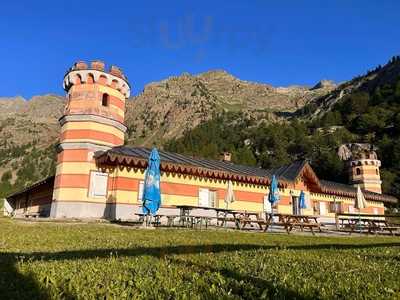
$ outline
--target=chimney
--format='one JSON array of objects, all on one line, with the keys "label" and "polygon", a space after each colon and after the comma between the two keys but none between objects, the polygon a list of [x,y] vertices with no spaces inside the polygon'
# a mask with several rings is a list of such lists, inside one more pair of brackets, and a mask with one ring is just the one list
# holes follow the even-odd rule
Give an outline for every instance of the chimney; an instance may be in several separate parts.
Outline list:
[{"label": "chimney", "polygon": [[221,160],[225,162],[231,162],[231,156],[232,156],[230,152],[225,152],[221,153]]}]

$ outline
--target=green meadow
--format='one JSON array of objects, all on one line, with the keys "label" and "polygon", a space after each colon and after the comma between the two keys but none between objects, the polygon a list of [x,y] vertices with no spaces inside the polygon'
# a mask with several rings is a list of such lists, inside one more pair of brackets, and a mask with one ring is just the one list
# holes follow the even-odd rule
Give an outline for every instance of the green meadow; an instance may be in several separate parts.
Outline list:
[{"label": "green meadow", "polygon": [[309,235],[293,235],[215,230],[202,231],[173,229],[141,230],[126,226],[96,223],[59,223],[27,222],[0,218],[0,299],[344,299],[400,299],[400,239],[396,237],[316,237]]}]

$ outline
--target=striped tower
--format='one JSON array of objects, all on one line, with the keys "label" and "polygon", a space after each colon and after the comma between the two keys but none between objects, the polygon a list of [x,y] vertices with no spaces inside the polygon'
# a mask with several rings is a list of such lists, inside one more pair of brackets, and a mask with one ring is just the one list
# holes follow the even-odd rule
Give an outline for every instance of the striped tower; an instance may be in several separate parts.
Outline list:
[{"label": "striped tower", "polygon": [[59,120],[61,127],[60,142],[58,148],[57,164],[51,212],[51,216],[55,218],[70,217],[102,217],[101,213],[104,209],[106,199],[90,196],[89,191],[91,172],[97,171],[94,155],[113,147],[123,145],[126,128],[124,124],[125,100],[130,96],[130,87],[126,77],[118,67],[112,66],[107,72],[102,61],[94,61],[89,65],[84,62],[78,62],[65,74],[63,86],[67,94],[67,102],[63,116]]},{"label": "striped tower", "polygon": [[362,158],[356,159],[350,161],[349,175],[351,184],[355,186],[360,185],[361,188],[366,190],[381,194],[382,192],[381,186],[382,182],[380,177],[380,173],[379,169],[381,165],[381,161],[377,159],[376,154],[374,153],[370,153],[371,155],[367,154],[367,156]]},{"label": "striped tower", "polygon": [[346,162],[349,175],[349,183],[356,187],[359,185],[363,189],[381,194],[382,192],[381,186],[382,182],[380,177],[380,173],[379,169],[381,165],[381,161],[378,158],[374,146],[370,144],[362,143],[354,143],[350,144],[344,144],[339,147],[338,152],[339,157]]}]

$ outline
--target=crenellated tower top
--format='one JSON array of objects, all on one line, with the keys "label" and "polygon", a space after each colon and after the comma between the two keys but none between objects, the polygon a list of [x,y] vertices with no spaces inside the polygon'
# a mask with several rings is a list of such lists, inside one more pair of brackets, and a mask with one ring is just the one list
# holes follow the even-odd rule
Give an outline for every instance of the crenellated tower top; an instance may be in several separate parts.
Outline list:
[{"label": "crenellated tower top", "polygon": [[123,72],[119,67],[112,65],[106,71],[105,63],[99,60],[95,60],[97,61],[93,61],[89,64],[83,61],[78,61],[69,69],[64,77],[63,84],[63,88],[67,93],[71,87],[76,84],[89,83],[97,83],[109,86],[119,91],[128,99],[130,95],[130,86],[126,77]]},{"label": "crenellated tower top", "polygon": [[350,184],[355,186],[359,185],[366,190],[378,193],[382,193],[380,171],[381,162],[378,158],[376,151],[377,150],[373,145],[369,144],[354,143],[352,144],[344,144],[339,147],[338,154],[341,159],[346,162],[348,171]]},{"label": "crenellated tower top", "polygon": [[67,94],[67,100],[63,116],[59,120],[61,126],[60,147],[64,149],[74,147],[81,147],[93,149],[107,149],[116,146],[123,145],[126,128],[124,124],[125,116],[125,103],[130,94],[130,87],[126,77],[120,68],[113,66],[106,70],[104,62],[96,60],[89,64],[81,61],[74,64],[69,70],[64,77],[63,86]]}]

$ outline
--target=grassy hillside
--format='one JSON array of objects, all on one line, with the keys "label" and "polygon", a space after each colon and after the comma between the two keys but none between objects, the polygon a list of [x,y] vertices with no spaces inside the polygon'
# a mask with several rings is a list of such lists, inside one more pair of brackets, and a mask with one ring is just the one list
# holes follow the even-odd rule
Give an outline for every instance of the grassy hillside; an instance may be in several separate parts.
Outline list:
[{"label": "grassy hillside", "polygon": [[155,230],[136,230],[111,225],[91,224],[24,223],[0,218],[0,295],[6,299],[225,299],[398,299],[400,295],[398,280],[400,276],[400,243],[398,238],[372,237],[324,237],[275,235],[227,231]]}]

